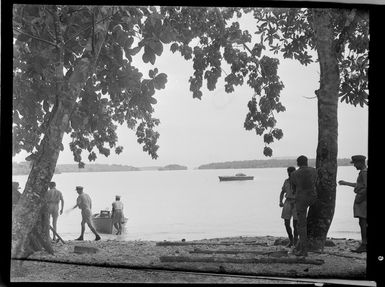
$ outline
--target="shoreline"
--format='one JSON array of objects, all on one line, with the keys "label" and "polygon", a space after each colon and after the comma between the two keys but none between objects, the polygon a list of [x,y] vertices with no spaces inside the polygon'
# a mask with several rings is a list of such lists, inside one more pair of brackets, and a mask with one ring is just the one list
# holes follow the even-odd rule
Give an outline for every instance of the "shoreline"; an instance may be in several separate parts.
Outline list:
[{"label": "shoreline", "polygon": [[[365,280],[366,274],[366,253],[357,254],[350,252],[359,244],[359,240],[330,238],[322,253],[309,252],[309,256],[302,262],[298,262],[291,249],[285,247],[286,238],[270,236],[246,237],[239,236],[187,241],[153,241],[136,240],[132,241],[106,240],[96,241],[69,241],[53,244],[55,255],[50,255],[44,251],[37,252],[28,259],[38,261],[23,261],[21,268],[12,260],[10,277],[12,282],[108,282],[131,283],[135,282],[146,283],[150,282],[163,283],[208,282],[215,283],[260,282],[256,276],[278,277],[283,278],[303,278],[324,279],[328,278],[356,280]],[[224,276],[210,276],[216,272]],[[211,273],[205,275],[197,273]],[[236,275],[243,277],[236,278]]]}]

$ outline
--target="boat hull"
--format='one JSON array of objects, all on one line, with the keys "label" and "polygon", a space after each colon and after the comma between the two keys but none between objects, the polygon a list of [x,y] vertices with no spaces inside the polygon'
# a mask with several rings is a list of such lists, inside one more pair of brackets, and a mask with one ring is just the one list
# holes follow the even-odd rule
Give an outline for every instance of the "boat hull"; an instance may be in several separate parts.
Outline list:
[{"label": "boat hull", "polygon": [[248,180],[252,180],[255,178],[252,176],[219,176],[219,180],[222,181],[239,181]]},{"label": "boat hull", "polygon": [[[97,232],[105,234],[112,234],[114,229],[112,217],[101,217],[97,215],[93,215],[95,216],[92,216],[92,222]],[[124,224],[125,224],[127,220],[127,218],[124,218],[124,222],[121,223]]]}]

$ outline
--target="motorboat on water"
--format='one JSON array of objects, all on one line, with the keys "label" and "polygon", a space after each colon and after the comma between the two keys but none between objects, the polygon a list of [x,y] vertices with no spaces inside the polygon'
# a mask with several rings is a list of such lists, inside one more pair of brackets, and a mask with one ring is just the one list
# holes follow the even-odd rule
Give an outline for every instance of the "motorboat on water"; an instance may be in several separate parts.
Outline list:
[{"label": "motorboat on water", "polygon": [[248,176],[242,173],[238,173],[233,176],[219,176],[219,180],[222,181],[231,181],[248,180],[253,180],[254,178],[254,176]]}]

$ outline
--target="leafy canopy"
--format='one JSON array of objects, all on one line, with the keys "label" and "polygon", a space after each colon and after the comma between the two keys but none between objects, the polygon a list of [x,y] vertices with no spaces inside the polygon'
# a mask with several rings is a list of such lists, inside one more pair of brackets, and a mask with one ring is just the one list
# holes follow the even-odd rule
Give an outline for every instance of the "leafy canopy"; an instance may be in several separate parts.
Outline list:
[{"label": "leafy canopy", "polygon": [[[57,75],[61,71],[56,71],[58,62],[65,73],[63,81],[66,85],[82,85],[81,92],[77,95],[67,131],[72,139],[70,146],[75,161],[83,166],[81,153],[86,149],[90,161],[97,159],[96,150],[107,157],[113,147],[118,154],[124,149],[117,145],[116,124],[125,124],[131,129],[136,130],[137,140],[153,158],[157,158],[158,142],[159,133],[155,129],[160,120],[152,117],[156,100],[154,96],[156,91],[164,88],[167,81],[167,75],[159,72],[157,68],[151,69],[147,78],[134,66],[132,57],[143,50],[142,61],[154,64],[156,57],[162,54],[164,44],[173,40],[174,34],[170,25],[164,22],[160,14],[152,7],[128,7],[15,5],[13,11],[14,51],[13,132],[14,154],[24,150],[28,152],[36,152],[49,123],[52,114],[58,106],[59,97],[68,96],[59,94],[57,87],[58,83]],[[60,53],[64,49],[62,57]]]},{"label": "leafy canopy", "polygon": [[[43,6],[14,5],[14,34],[14,153],[24,150],[31,152],[38,146],[58,99],[56,71],[59,50],[64,48],[63,66],[65,73],[64,81],[69,84],[83,83],[82,89],[77,98],[67,132],[73,137],[70,146],[76,162],[82,165],[82,150],[88,150],[88,160],[96,160],[95,148],[107,157],[113,147],[118,154],[123,150],[117,143],[116,126],[125,123],[131,129],[136,130],[138,141],[153,158],[157,157],[157,140],[160,134],[154,130],[160,121],[151,116],[156,102],[155,91],[164,88],[167,81],[167,75],[159,72],[157,68],[150,70],[147,78],[133,65],[133,57],[142,51],[142,61],[154,65],[157,56],[161,56],[165,44],[170,44],[171,51],[180,53],[186,60],[192,59],[194,72],[189,81],[193,97],[201,99],[203,82],[213,91],[223,71],[223,60],[230,66],[230,72],[225,75],[225,92],[234,92],[235,86],[247,84],[255,91],[248,104],[249,111],[246,116],[244,127],[262,136],[265,143],[264,154],[271,157],[273,151],[268,145],[284,136],[282,130],[277,128],[275,114],[286,110],[280,101],[280,93],[284,86],[278,75],[279,61],[271,54],[279,54],[286,58],[294,59],[305,65],[315,61],[309,52],[316,49],[311,9],[283,8],[225,8],[149,7]],[[369,34],[367,12],[358,10],[328,9],[333,19],[335,50],[340,69],[340,84],[339,95],[342,101],[355,105],[368,104],[368,56]],[[253,15],[255,22],[255,34],[259,36],[259,41],[255,42],[249,31],[241,29],[238,19],[249,12]],[[58,41],[55,18],[58,13],[63,41]],[[90,63],[94,63],[94,69],[89,71]]]},{"label": "leafy canopy", "polygon": [[[267,145],[283,137],[283,131],[276,127],[275,113],[284,112],[285,108],[280,101],[280,93],[284,86],[277,73],[279,60],[266,54],[279,54],[286,58],[298,60],[301,64],[306,65],[316,60],[311,57],[311,50],[316,50],[312,9],[286,8],[198,8],[194,9],[182,7],[161,7],[161,11],[165,16],[165,21],[169,22],[179,33],[178,40],[171,45],[171,51],[180,53],[186,60],[192,58],[193,62],[194,73],[190,80],[190,88],[195,98],[201,98],[203,82],[206,81],[208,90],[215,90],[218,79],[222,76],[223,68],[223,59],[230,67],[231,72],[225,75],[225,92],[234,92],[234,87],[246,83],[254,90],[254,94],[248,104],[249,111],[246,116],[244,126],[246,130],[254,130],[257,135],[262,135],[265,143],[264,153],[267,157],[272,155],[272,149]],[[336,9],[326,9],[333,20],[335,55],[338,60],[340,71],[340,84],[339,95],[342,101],[355,105],[368,105],[368,70],[369,24],[367,11]],[[241,29],[238,19],[244,15],[251,13],[255,21],[255,34],[259,37],[259,41],[253,41],[250,31]]]}]

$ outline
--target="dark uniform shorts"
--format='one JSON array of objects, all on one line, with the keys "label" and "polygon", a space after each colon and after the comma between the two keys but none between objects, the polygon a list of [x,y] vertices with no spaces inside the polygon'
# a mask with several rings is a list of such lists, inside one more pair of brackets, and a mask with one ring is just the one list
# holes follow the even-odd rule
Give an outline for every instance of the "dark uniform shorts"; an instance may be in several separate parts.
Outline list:
[{"label": "dark uniform shorts", "polygon": [[363,218],[367,218],[367,201],[365,200],[359,203],[354,203],[353,208],[354,217]]},{"label": "dark uniform shorts", "polygon": [[286,199],[283,206],[282,211],[281,218],[283,219],[290,220],[292,216],[294,220],[297,220],[297,214],[295,205],[295,201],[290,199]]}]

